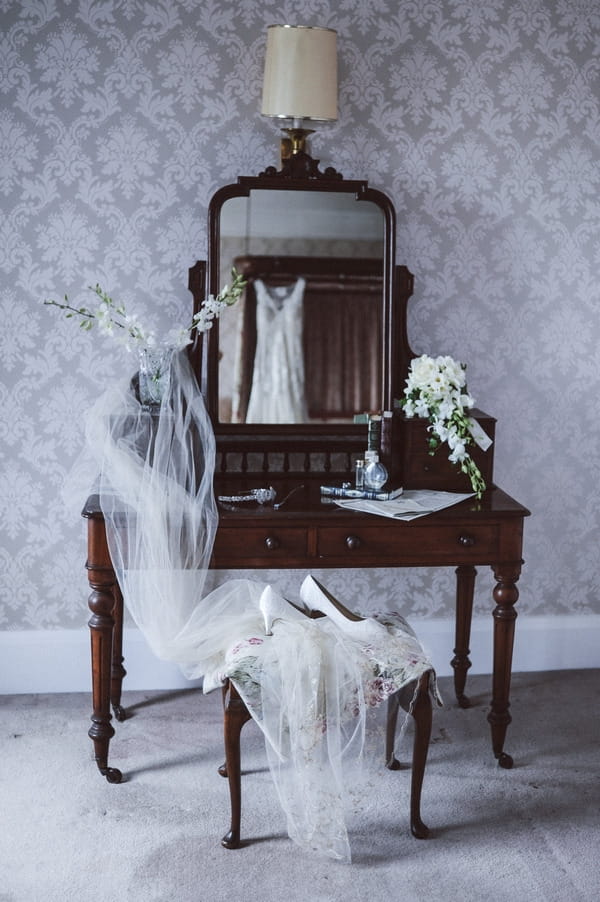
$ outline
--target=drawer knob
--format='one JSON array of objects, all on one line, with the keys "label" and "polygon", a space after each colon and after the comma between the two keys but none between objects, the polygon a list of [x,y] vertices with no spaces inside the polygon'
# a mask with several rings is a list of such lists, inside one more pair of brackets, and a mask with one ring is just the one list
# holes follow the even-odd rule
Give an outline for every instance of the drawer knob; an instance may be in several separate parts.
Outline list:
[{"label": "drawer knob", "polygon": [[268,536],[265,540],[265,546],[268,551],[273,551],[277,550],[280,546],[279,539],[273,536]]},{"label": "drawer knob", "polygon": [[461,546],[465,548],[471,547],[475,545],[476,541],[475,537],[469,534],[464,534],[460,536],[458,541]]},{"label": "drawer knob", "polygon": [[361,545],[361,539],[354,535],[350,535],[346,537],[345,543],[348,549],[352,551],[358,549]]}]

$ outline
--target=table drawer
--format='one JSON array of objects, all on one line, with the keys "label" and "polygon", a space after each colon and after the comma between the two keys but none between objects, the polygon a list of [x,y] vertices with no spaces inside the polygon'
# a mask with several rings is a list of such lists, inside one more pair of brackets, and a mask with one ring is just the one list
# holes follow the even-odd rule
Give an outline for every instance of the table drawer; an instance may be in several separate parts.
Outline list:
[{"label": "table drawer", "polygon": [[272,560],[274,566],[280,560],[287,558],[304,558],[308,552],[308,530],[300,527],[264,527],[242,529],[236,528],[219,527],[215,541],[213,555],[216,566],[220,562],[248,560],[248,563],[262,557],[264,566]]},{"label": "table drawer", "polygon": [[[429,421],[421,418],[406,419],[401,413],[396,424],[397,438],[396,444],[399,449],[391,464],[392,470],[398,482],[406,488],[417,488],[463,492],[472,492],[469,477],[461,472],[459,467],[448,460],[448,448],[444,444],[433,456],[429,452]],[[469,452],[480,470],[487,485],[491,486],[493,482],[493,468],[494,444],[485,452],[475,445],[469,447]],[[481,411],[473,411],[474,417],[493,441],[495,437],[495,420]]]},{"label": "table drawer", "polygon": [[494,560],[499,546],[499,529],[493,525],[485,525],[475,528],[455,526],[423,527],[406,525],[398,528],[363,527],[354,530],[347,527],[329,527],[318,529],[317,554],[320,559],[338,559],[377,560],[377,565],[407,562],[418,562],[435,559],[437,563]]}]

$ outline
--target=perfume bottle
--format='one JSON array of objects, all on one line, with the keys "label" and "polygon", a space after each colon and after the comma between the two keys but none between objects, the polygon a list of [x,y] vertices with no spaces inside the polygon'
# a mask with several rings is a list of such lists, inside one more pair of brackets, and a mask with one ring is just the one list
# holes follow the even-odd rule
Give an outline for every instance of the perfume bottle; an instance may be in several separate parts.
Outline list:
[{"label": "perfume bottle", "polygon": [[377,451],[372,450],[368,450],[365,455],[364,489],[379,491],[388,479],[388,473],[385,467],[379,460],[379,455]]},{"label": "perfume bottle", "polygon": [[365,462],[363,459],[357,459],[355,462],[355,488],[361,490],[364,488],[364,484]]}]

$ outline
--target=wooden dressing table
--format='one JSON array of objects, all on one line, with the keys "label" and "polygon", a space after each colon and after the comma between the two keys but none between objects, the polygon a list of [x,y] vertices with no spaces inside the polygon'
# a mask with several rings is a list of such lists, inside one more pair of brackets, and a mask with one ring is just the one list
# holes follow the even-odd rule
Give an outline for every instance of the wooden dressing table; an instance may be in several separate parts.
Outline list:
[{"label": "wooden dressing table", "polygon": [[[522,563],[523,522],[529,511],[493,484],[493,451],[473,453],[490,487],[480,502],[473,499],[408,523],[347,511],[321,501],[319,489],[321,482],[338,483],[352,478],[353,461],[365,450],[366,427],[349,423],[254,425],[219,422],[219,332],[216,326],[192,348],[192,359],[214,425],[218,454],[215,487],[217,495],[234,495],[249,488],[274,485],[279,501],[292,489],[302,486],[279,511],[270,506],[220,504],[220,521],[210,567],[218,569],[304,569],[398,567],[453,567],[456,571],[456,634],[453,663],[456,697],[462,708],[470,705],[465,693],[476,566],[491,566],[496,582],[493,594],[494,651],[491,708],[489,714],[493,752],[502,767],[512,767],[512,758],[503,749],[509,721],[509,699],[518,581]],[[329,217],[341,232],[356,211],[370,207],[367,223],[375,216],[380,242],[381,297],[377,316],[365,319],[379,324],[381,410],[391,410],[401,394],[412,353],[406,333],[406,309],[414,283],[407,268],[395,265],[395,211],[389,198],[360,181],[345,181],[333,169],[321,174],[317,162],[302,152],[284,164],[281,172],[269,169],[259,177],[243,177],[216,192],[210,204],[208,223],[208,266],[200,262],[190,270],[190,285],[196,312],[207,293],[218,294],[225,246],[220,232],[231,234],[233,221],[251,222],[249,205],[265,209],[270,221],[297,196],[308,238],[312,237],[311,209],[320,223]],[[120,694],[124,675],[122,641],[123,603],[109,554],[104,521],[97,496],[90,497],[83,511],[88,527],[87,573],[92,591],[89,599],[93,690],[92,738],[99,770],[111,782],[121,782],[121,771],[108,765],[110,739],[114,734],[111,705],[117,720],[125,719]],[[396,413],[382,439],[381,452],[394,484],[410,488],[430,488],[469,492],[469,482],[448,463],[443,449],[433,458],[427,454],[425,422],[405,419]],[[495,422],[484,414],[477,416],[493,438]],[[331,234],[336,257],[346,236]],[[341,600],[350,606],[362,607],[360,598]],[[385,599],[385,603],[402,609],[402,599]],[[256,235],[244,236],[243,250]],[[327,239],[320,238],[325,259]],[[363,221],[355,231],[365,232]]]},{"label": "wooden dressing table", "polygon": [[[508,723],[512,655],[522,551],[523,520],[529,512],[497,487],[487,492],[481,502],[471,499],[440,512],[406,523],[341,510],[338,506],[321,504],[316,484],[296,493],[280,511],[271,507],[226,509],[231,506],[220,505],[220,524],[214,548],[212,566],[219,569],[298,569],[394,567],[456,567],[456,630],[453,665],[456,697],[461,708],[470,706],[465,690],[468,667],[472,603],[477,566],[490,566],[496,579],[493,595],[494,652],[491,708],[489,714],[493,752],[502,767],[512,767],[512,758],[503,750]],[[93,741],[97,766],[110,782],[120,782],[121,773],[108,765],[109,742],[115,731],[111,723],[111,705],[117,720],[125,719],[120,697],[124,674],[122,651],[123,604],[109,556],[103,518],[93,495],[83,512],[88,522],[88,577],[92,592],[89,598],[93,686],[93,716],[89,734]],[[402,598],[384,600],[402,610]],[[350,604],[360,604],[360,599],[343,599]],[[288,482],[277,495],[283,498]]]}]

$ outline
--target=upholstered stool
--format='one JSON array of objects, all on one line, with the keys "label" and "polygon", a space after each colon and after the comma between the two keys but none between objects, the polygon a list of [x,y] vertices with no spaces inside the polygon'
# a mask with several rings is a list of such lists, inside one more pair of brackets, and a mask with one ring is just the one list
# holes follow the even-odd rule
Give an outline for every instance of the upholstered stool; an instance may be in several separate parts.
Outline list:
[{"label": "upholstered stool", "polygon": [[[422,820],[420,810],[421,794],[432,726],[432,698],[438,699],[434,669],[427,669],[416,678],[410,679],[398,690],[387,697],[387,714],[385,742],[385,764],[390,769],[395,770],[401,767],[394,753],[397,721],[400,707],[414,718],[414,730],[410,801],[410,829],[415,838],[423,839],[428,837],[429,830]],[[255,691],[256,672],[246,646],[243,657],[244,667],[240,667],[240,661],[234,669],[235,677],[227,678],[223,687],[225,763],[219,768],[219,774],[228,778],[230,794],[231,814],[230,828],[221,841],[228,850],[240,847],[241,801],[241,758],[240,739],[242,727],[252,717],[241,695],[247,695],[248,685],[252,683],[251,691]],[[402,681],[401,673],[406,664],[407,671],[411,662],[391,660],[389,673],[382,672],[380,659],[373,663],[373,671],[378,681],[395,678],[395,685]],[[414,635],[407,623],[396,613],[374,614],[374,618],[387,625],[397,625]]]}]

